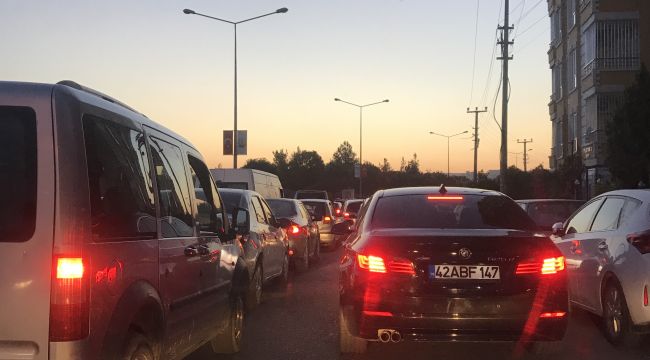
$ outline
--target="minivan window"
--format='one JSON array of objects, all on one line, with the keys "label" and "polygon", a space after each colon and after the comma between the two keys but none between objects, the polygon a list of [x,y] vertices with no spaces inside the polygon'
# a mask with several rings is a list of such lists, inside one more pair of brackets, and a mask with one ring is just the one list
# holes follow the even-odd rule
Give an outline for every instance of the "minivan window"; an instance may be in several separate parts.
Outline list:
[{"label": "minivan window", "polygon": [[34,111],[27,107],[0,106],[0,187],[3,191],[0,209],[0,242],[22,242],[30,239],[35,231],[36,214],[37,160],[36,125],[36,116]]},{"label": "minivan window", "polygon": [[521,208],[512,199],[498,195],[465,195],[458,198],[444,199],[431,199],[425,194],[415,194],[411,195],[393,196],[379,198],[374,209],[371,226],[375,228],[441,228],[464,229],[502,229],[525,230],[536,230],[536,225]]},{"label": "minivan window", "polygon": [[189,188],[181,151],[179,148],[162,140],[150,137],[151,148],[151,152],[158,189],[158,194],[160,201],[161,230],[163,238],[186,237],[192,237],[194,232],[192,221],[192,215],[189,197]]},{"label": "minivan window", "polygon": [[200,233],[208,233],[213,234],[225,232],[221,202],[209,172],[206,166],[202,161],[189,155],[188,159],[193,180],[197,205],[197,221]]},{"label": "minivan window", "polygon": [[147,157],[145,141],[143,133],[111,121],[86,114],[83,118],[83,128],[87,166],[91,215],[91,229],[95,241],[124,241],[156,238],[156,227],[153,186],[149,177],[149,161]]}]

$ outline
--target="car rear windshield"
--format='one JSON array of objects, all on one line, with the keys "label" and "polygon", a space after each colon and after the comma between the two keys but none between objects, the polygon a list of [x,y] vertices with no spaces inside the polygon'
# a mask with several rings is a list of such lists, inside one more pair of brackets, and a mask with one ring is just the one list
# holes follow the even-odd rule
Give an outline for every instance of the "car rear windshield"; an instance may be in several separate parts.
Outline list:
[{"label": "car rear windshield", "polygon": [[240,203],[242,195],[241,193],[233,192],[220,192],[220,194],[225,205],[226,211],[229,215],[232,215],[234,208],[240,206]]},{"label": "car rear windshield", "polygon": [[296,208],[294,202],[290,201],[282,200],[277,200],[267,199],[267,202],[271,208],[276,218],[284,218],[293,217],[297,215]]},{"label": "car rear windshield", "polygon": [[364,201],[355,201],[357,202],[352,202],[348,203],[346,210],[346,212],[356,214],[359,210],[363,202]]},{"label": "car rear windshield", "polygon": [[496,229],[535,230],[536,226],[526,213],[512,200],[508,197],[496,195],[431,196],[430,195],[414,195],[392,196],[379,199],[375,208],[372,223],[372,228],[441,228],[464,229]]},{"label": "car rear windshield", "polygon": [[583,204],[580,202],[532,202],[527,205],[527,211],[529,215],[537,224],[542,230],[551,230],[553,225],[553,224],[566,221],[574,211],[578,209]]},{"label": "car rear windshield", "polygon": [[311,215],[318,217],[322,217],[326,215],[327,215],[327,210],[326,203],[322,202],[315,202],[303,201],[304,206],[308,210]]},{"label": "car rear windshield", "polygon": [[0,187],[2,191],[0,206],[0,242],[22,242],[31,238],[35,230],[36,210],[37,160],[36,125],[36,114],[31,108],[23,107],[0,106]]}]

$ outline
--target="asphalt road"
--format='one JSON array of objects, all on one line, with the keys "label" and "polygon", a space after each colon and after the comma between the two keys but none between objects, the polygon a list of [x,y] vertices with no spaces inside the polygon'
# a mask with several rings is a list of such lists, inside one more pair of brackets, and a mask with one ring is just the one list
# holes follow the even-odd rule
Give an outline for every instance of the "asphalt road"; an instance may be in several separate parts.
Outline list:
[{"label": "asphalt road", "polygon": [[[531,356],[517,355],[512,345],[496,343],[423,343],[371,344],[365,355],[339,355],[338,330],[337,262],[340,251],[321,253],[321,261],[304,274],[293,274],[286,291],[273,285],[267,286],[263,304],[254,312],[247,316],[243,349],[238,355],[217,357],[218,360],[289,360],[293,359],[310,360],[365,360],[402,359],[406,360],[433,359],[536,359]],[[646,340],[641,348],[621,350],[614,348],[604,339],[596,325],[596,319],[583,311],[574,311],[571,315],[569,330],[562,344],[562,353],[552,359],[608,359],[623,360],[650,359],[650,341]],[[190,356],[190,360],[216,359],[203,349]]]}]

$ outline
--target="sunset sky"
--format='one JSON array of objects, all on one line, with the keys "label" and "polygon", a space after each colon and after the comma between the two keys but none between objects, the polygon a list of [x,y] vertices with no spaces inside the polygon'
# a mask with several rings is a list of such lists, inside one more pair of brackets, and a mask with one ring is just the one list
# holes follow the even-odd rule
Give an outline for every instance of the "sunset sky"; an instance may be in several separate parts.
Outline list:
[{"label": "sunset sky", "polygon": [[[408,0],[180,0],[97,1],[3,0],[0,6],[0,80],[56,82],[67,78],[111,95],[189,139],[200,149],[211,167],[232,167],[232,156],[222,156],[222,131],[233,128],[233,26],[181,12],[183,8],[231,20],[240,20],[287,7],[290,11],[239,25],[238,30],[239,62],[239,128],[248,130],[249,143],[248,156],[239,156],[240,166],[249,158],[270,157],[273,150],[317,150],[326,162],[342,141],[349,141],[358,155],[359,137],[358,109],[332,101],[336,97],[361,104],[390,99],[390,103],[369,107],[364,112],[364,160],[378,164],[386,157],[394,168],[417,152],[422,170],[447,171],[446,139],[428,134],[430,130],[447,134],[473,130],[474,116],[466,113],[467,106],[488,106],[491,111],[480,116],[479,169],[498,169],[499,131],[491,114],[502,62],[494,60],[491,81],[486,84],[502,0],[481,0],[479,4],[477,52],[473,95],[471,89],[477,0]],[[533,138],[530,166],[547,165],[552,139],[548,108],[551,79],[548,64],[549,23],[545,0],[511,0],[511,18],[516,28],[512,51],[509,152],[523,151],[516,139]],[[451,146],[451,172],[471,171],[473,164],[472,144],[468,134],[454,139]],[[500,121],[500,99],[496,108],[496,119]],[[509,154],[509,164],[515,164],[515,154]]]}]

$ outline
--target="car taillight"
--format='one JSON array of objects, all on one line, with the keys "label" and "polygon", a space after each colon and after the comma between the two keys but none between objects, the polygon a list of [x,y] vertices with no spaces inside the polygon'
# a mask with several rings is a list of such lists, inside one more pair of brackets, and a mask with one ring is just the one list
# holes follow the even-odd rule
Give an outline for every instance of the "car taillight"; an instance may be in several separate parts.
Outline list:
[{"label": "car taillight", "polygon": [[641,254],[645,254],[650,253],[650,230],[641,232],[627,235],[627,241],[638,250]]},{"label": "car taillight", "polygon": [[549,312],[541,313],[539,317],[542,318],[561,318],[565,316],[566,316],[566,312],[559,311],[557,312]]},{"label": "car taillight", "polygon": [[344,214],[344,218],[348,219],[350,217],[350,213],[346,212]]},{"label": "car taillight", "polygon": [[358,254],[357,257],[359,268],[370,272],[379,273],[393,273],[411,275],[416,275],[413,264],[410,260],[396,258],[385,262],[382,257],[380,257],[369,255],[369,256]]},{"label": "car taillight", "polygon": [[341,213],[341,210],[340,209],[336,209],[335,212],[335,213],[338,217]]},{"label": "car taillight", "polygon": [[296,234],[300,233],[300,227],[297,226],[297,225],[293,225],[289,228],[289,232],[292,234]]},{"label": "car taillight", "polygon": [[50,306],[50,341],[70,341],[83,339],[88,336],[89,330],[88,287],[87,283],[88,277],[85,273],[85,268],[84,259],[80,257],[54,257]]},{"label": "car taillight", "polygon": [[326,224],[331,222],[331,220],[332,220],[330,216],[324,216],[323,218],[323,222]]},{"label": "car taillight", "polygon": [[515,272],[517,275],[532,274],[540,274],[544,275],[555,274],[565,270],[565,259],[562,255],[558,257],[546,258],[540,261],[528,262],[518,264]]}]

